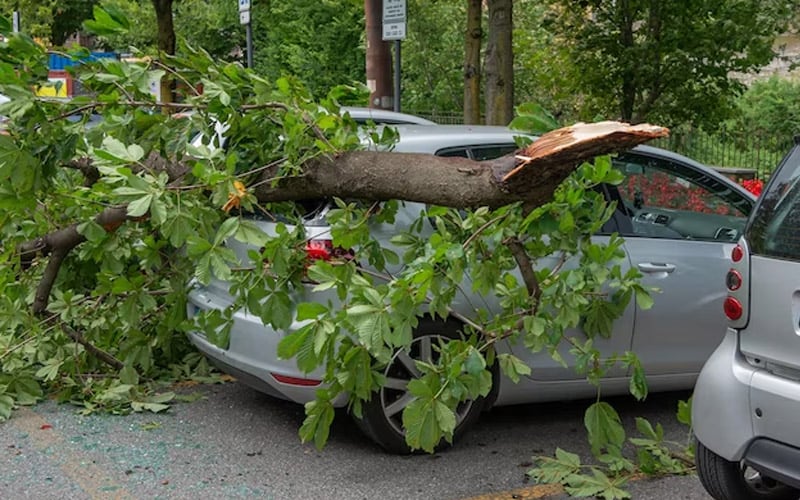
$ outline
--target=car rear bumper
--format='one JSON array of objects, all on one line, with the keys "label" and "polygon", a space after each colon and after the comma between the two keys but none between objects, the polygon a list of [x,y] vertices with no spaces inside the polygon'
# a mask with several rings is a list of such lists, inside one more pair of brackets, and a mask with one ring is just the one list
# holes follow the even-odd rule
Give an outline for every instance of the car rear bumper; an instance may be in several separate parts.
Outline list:
[{"label": "car rear bumper", "polygon": [[[696,437],[707,448],[728,461],[743,461],[766,475],[790,485],[800,488],[800,430],[800,382],[777,376],[748,363],[738,348],[738,331],[729,329],[722,342],[706,363],[698,378],[693,396],[692,425]],[[745,332],[753,336],[757,332]]]},{"label": "car rear bumper", "polygon": [[[241,382],[269,395],[301,404],[314,400],[316,391],[325,385],[318,383],[323,377],[324,370],[320,369],[308,374],[301,372],[293,359],[287,360],[279,359],[277,355],[278,344],[283,337],[301,327],[302,323],[294,322],[287,332],[279,332],[264,324],[261,319],[244,311],[240,310],[234,313],[228,349],[222,348],[212,343],[200,332],[192,332],[188,334],[190,341],[216,366],[223,371],[235,377]],[[196,287],[190,291],[188,298],[187,313],[190,318],[200,311],[226,308],[230,302],[201,287]],[[335,406],[343,406],[346,402],[346,397],[340,397],[335,402]]]}]

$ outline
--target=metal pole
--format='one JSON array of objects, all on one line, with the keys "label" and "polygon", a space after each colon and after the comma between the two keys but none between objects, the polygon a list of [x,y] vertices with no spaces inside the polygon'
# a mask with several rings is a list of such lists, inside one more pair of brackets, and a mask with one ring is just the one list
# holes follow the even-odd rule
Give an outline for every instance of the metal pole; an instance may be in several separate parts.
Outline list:
[{"label": "metal pole", "polygon": [[13,11],[12,18],[12,32],[16,33],[20,32],[21,28],[20,23],[21,25],[20,12],[18,11]]},{"label": "metal pole", "polygon": [[395,112],[400,112],[401,108],[401,40],[395,40],[394,43],[395,52],[394,71],[394,106],[393,108]]},{"label": "metal pole", "polygon": [[247,63],[247,67],[251,69],[253,68],[253,50],[252,29],[252,25],[250,21],[246,25],[246,41]]}]

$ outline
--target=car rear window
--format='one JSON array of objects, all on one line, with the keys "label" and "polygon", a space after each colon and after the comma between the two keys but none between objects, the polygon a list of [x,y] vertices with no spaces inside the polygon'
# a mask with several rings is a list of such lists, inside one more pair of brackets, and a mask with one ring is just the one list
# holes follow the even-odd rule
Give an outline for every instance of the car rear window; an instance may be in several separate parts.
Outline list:
[{"label": "car rear window", "polygon": [[778,258],[800,261],[800,145],[796,145],[780,164],[763,194],[747,232],[747,239],[753,253]]}]

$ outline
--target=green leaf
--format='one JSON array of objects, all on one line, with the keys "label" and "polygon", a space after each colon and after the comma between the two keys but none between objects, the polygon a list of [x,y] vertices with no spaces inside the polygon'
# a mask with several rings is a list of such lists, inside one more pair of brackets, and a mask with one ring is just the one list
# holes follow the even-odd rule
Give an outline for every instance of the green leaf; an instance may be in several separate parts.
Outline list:
[{"label": "green leaf", "polygon": [[93,153],[98,159],[103,160],[107,163],[123,165],[140,162],[144,155],[144,150],[138,145],[134,144],[126,147],[122,142],[110,136],[106,136],[103,140],[101,148],[95,149]]},{"label": "green leaf", "polygon": [[113,5],[106,4],[102,6],[96,4],[93,8],[93,19],[84,22],[84,28],[95,35],[104,36],[126,33],[130,26],[127,18],[119,8]]},{"label": "green leaf", "polygon": [[406,441],[411,449],[421,449],[429,453],[433,453],[436,447],[442,438],[442,431],[439,425],[434,408],[435,400],[429,399],[415,399],[407,405],[403,412],[403,426],[406,431]]},{"label": "green leaf", "polygon": [[521,360],[512,354],[506,353],[501,353],[496,356],[500,364],[500,368],[503,374],[510,378],[514,383],[518,383],[521,376],[527,376],[531,374],[531,368]]},{"label": "green leaf", "polygon": [[14,407],[14,399],[10,395],[6,394],[0,394],[0,420],[7,420],[11,415],[12,411]]},{"label": "green leaf", "polygon": [[617,412],[607,402],[596,402],[589,407],[585,412],[584,423],[587,430],[589,442],[592,448],[592,452],[597,456],[602,449],[610,450],[619,450],[625,440],[625,432]]},{"label": "green leaf", "polygon": [[692,410],[692,398],[690,398],[686,401],[678,401],[677,420],[684,425],[691,426],[692,424],[691,416]]},{"label": "green leaf", "polygon": [[298,353],[303,344],[307,342],[308,337],[312,334],[313,329],[313,325],[308,325],[287,335],[280,340],[278,344],[277,352],[279,359],[291,359]]},{"label": "green leaf", "polygon": [[131,217],[138,217],[142,216],[147,213],[153,200],[153,194],[149,194],[130,202],[127,206],[127,215]]},{"label": "green leaf", "polygon": [[644,418],[640,417],[635,418],[637,430],[644,436],[655,441],[661,440],[657,434],[648,420]]},{"label": "green leaf", "polygon": [[634,287],[636,302],[638,307],[643,310],[647,310],[651,308],[654,304],[654,300],[648,291],[639,285],[635,285]]},{"label": "green leaf", "polygon": [[486,361],[479,351],[473,347],[469,347],[469,354],[464,364],[464,368],[468,374],[474,375],[483,371],[486,367]]},{"label": "green leaf", "polygon": [[84,236],[89,242],[98,242],[103,240],[108,234],[105,229],[93,220],[89,220],[78,225],[77,228],[78,232]]},{"label": "green leaf", "polygon": [[572,496],[588,497],[595,496],[608,500],[627,499],[631,498],[630,494],[626,491],[619,488],[628,482],[625,478],[617,478],[613,480],[608,477],[596,468],[592,468],[592,475],[578,474],[573,474],[565,479],[566,484],[565,491]]},{"label": "green leaf", "polygon": [[629,390],[633,396],[640,400],[644,400],[648,394],[648,388],[644,370],[639,359],[633,354],[633,358],[629,364],[631,371],[631,376],[629,384]]},{"label": "green leaf", "polygon": [[320,303],[309,302],[297,304],[296,321],[302,321],[310,319],[317,319],[319,316],[328,312],[328,308]]},{"label": "green leaf", "polygon": [[215,236],[213,245],[218,246],[222,244],[226,239],[234,235],[238,230],[240,226],[240,219],[237,217],[232,217],[225,220],[221,225],[217,231]]},{"label": "green leaf", "polygon": [[443,433],[446,439],[451,443],[456,424],[456,418],[455,414],[448,406],[441,402],[434,400],[433,410],[440,432]]},{"label": "green leaf", "polygon": [[330,427],[335,415],[334,409],[329,400],[316,400],[310,402],[305,405],[306,417],[299,431],[300,439],[305,443],[313,440],[315,446],[319,451],[323,448],[329,438]]},{"label": "green leaf", "polygon": [[513,130],[519,130],[536,135],[540,135],[559,128],[560,126],[556,119],[543,107],[537,103],[527,103],[517,107],[517,117],[513,119],[509,126]]},{"label": "green leaf", "polygon": [[581,467],[581,462],[578,455],[568,452],[560,448],[556,448],[555,454],[555,458],[543,457],[537,457],[535,460],[537,466],[526,473],[539,483],[562,483],[566,477],[570,476],[580,471]]},{"label": "green leaf", "polygon": [[235,235],[236,240],[256,246],[261,247],[267,244],[269,237],[255,224],[251,221],[247,220],[240,221],[240,223]]}]

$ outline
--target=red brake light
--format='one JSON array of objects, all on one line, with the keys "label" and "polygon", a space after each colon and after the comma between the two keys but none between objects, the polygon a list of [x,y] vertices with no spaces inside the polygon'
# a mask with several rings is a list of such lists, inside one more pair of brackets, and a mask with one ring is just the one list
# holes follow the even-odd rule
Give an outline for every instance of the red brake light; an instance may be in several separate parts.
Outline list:
[{"label": "red brake light", "polygon": [[744,250],[741,245],[736,245],[732,251],[731,256],[732,261],[735,263],[740,262],[744,256]]},{"label": "red brake light", "polygon": [[281,383],[291,385],[308,387],[317,386],[321,384],[320,380],[300,378],[277,374],[278,373],[271,373],[271,376],[277,381]]},{"label": "red brake light", "polygon": [[331,240],[309,240],[306,245],[306,253],[309,260],[330,260],[333,254],[333,246]]},{"label": "red brake light", "polygon": [[729,320],[734,321],[740,319],[743,313],[743,307],[741,303],[736,298],[728,296],[725,300],[723,306],[725,314]]},{"label": "red brake light", "polygon": [[740,273],[734,269],[730,269],[726,276],[726,285],[729,291],[736,291],[741,287],[742,283],[742,277]]}]

